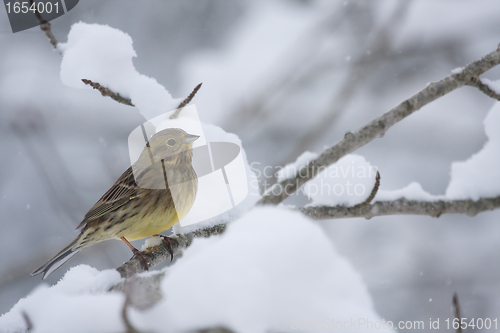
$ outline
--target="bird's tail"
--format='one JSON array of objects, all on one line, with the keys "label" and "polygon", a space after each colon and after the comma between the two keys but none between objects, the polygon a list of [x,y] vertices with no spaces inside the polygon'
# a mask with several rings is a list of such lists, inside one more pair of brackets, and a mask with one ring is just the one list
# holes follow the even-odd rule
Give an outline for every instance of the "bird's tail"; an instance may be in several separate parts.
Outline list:
[{"label": "bird's tail", "polygon": [[71,243],[46,263],[31,273],[30,276],[34,276],[43,273],[42,278],[43,280],[68,261],[73,257],[80,252],[81,248],[77,246],[79,238],[77,238]]}]

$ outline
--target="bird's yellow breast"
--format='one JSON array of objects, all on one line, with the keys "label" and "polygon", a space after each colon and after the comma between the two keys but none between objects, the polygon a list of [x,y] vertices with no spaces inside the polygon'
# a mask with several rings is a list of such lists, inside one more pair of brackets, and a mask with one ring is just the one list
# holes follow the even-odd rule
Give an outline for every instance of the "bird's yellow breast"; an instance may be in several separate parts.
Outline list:
[{"label": "bird's yellow breast", "polygon": [[170,189],[171,195],[166,195],[164,190],[156,191],[148,202],[148,206],[144,207],[138,214],[117,225],[121,229],[116,234],[116,238],[124,237],[129,240],[134,240],[146,238],[155,234],[158,234],[170,228],[187,214],[190,210],[195,200],[197,189],[197,179],[178,185]]}]

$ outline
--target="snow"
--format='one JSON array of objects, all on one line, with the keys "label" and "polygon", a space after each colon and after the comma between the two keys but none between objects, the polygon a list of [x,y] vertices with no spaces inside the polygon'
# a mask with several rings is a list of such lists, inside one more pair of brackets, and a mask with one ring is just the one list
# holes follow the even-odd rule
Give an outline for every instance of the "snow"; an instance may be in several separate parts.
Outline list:
[{"label": "snow", "polygon": [[[403,197],[410,200],[432,201],[441,200],[464,200],[468,199],[477,200],[481,198],[488,198],[495,197],[500,195],[500,158],[500,130],[500,103],[496,102],[490,110],[484,121],[484,127],[488,140],[480,151],[474,154],[465,161],[451,163],[451,178],[444,195],[433,195],[423,190],[419,183],[413,182],[401,189],[388,191],[389,190],[379,190],[375,198],[376,201],[396,200]],[[498,89],[500,92],[500,86],[498,81],[492,82],[486,79],[482,79],[483,83],[487,84],[492,89]]]},{"label": "snow", "polygon": [[[177,119],[168,119],[173,110],[179,104],[179,100],[174,100],[165,88],[152,79],[138,73],[134,67],[132,61],[136,54],[132,46],[132,39],[126,34],[117,29],[102,25],[94,24],[87,24],[81,22],[73,25],[68,36],[68,42],[59,46],[63,54],[63,60],[61,66],[61,80],[68,86],[78,88],[85,88],[80,79],[85,78],[97,82],[126,97],[130,97],[133,103],[148,121],[145,125],[146,131],[152,131],[149,136],[156,132],[169,127],[182,128],[192,134],[202,135],[200,139],[196,141],[193,147],[204,145],[210,142],[231,142],[237,144],[241,149],[241,156],[246,176],[246,182],[238,177],[231,183],[232,193],[236,195],[236,189],[246,185],[248,189],[248,194],[243,193],[238,196],[244,200],[234,208],[228,207],[228,211],[218,214],[209,212],[219,206],[212,200],[204,200],[201,181],[209,181],[206,177],[200,178],[199,194],[190,212],[183,220],[190,221],[204,220],[202,222],[184,226],[177,225],[174,229],[174,233],[185,233],[222,223],[230,222],[243,214],[251,208],[259,198],[258,188],[255,176],[250,168],[240,139],[234,134],[228,133],[215,125],[200,123],[195,106],[188,106],[182,111]],[[136,147],[133,135],[136,131],[142,139],[142,130],[138,127],[129,138],[131,164],[135,161],[142,150],[144,142]],[[194,216],[196,212],[204,212],[204,217]],[[227,167],[226,173],[231,179],[231,168]],[[223,183],[223,190],[228,191]],[[216,199],[212,192],[211,198]],[[210,196],[210,192],[205,193]]]},{"label": "snow", "polygon": [[[176,264],[163,270],[166,275],[160,286],[164,297],[150,309],[143,311],[129,308],[129,319],[138,330],[152,332],[178,332],[218,326],[223,326],[238,332],[267,332],[272,331],[289,332],[319,321],[324,325],[339,322],[358,322],[361,318],[375,322],[383,322],[375,312],[366,286],[361,277],[347,260],[339,254],[321,228],[302,214],[278,207],[258,207],[230,225],[224,234],[206,239],[196,239]],[[20,312],[25,311],[33,324],[35,332],[112,332],[125,331],[120,314],[125,299],[122,294],[106,291],[113,285],[121,281],[118,272],[109,270],[101,272],[84,265],[72,268],[57,285],[50,288],[44,286],[37,289],[17,304],[6,314],[0,318],[0,326],[6,332],[21,331],[25,325]],[[371,331],[357,323],[359,332]],[[343,327],[346,333],[353,327]],[[389,328],[380,332],[392,332]]]},{"label": "snow", "polygon": [[[403,188],[394,190],[384,190],[384,180],[374,200],[379,201],[386,201],[404,198],[411,200],[429,201],[467,199],[477,200],[482,197],[494,197],[500,195],[500,157],[498,153],[500,149],[500,103],[496,102],[483,122],[485,131],[489,140],[480,151],[463,162],[453,162],[451,168],[451,179],[445,195],[433,195],[425,191],[419,183],[413,182]],[[363,202],[369,195],[373,187],[377,168],[370,165],[362,156],[354,155],[347,155],[334,164],[325,169],[314,178],[305,184],[303,190],[312,201],[308,206],[316,206],[325,205],[330,206],[343,205],[352,206]],[[304,166],[316,158],[318,154],[306,151],[298,157],[294,163],[288,164],[277,172],[278,182],[291,178]],[[487,79],[482,79],[483,83],[488,85],[495,92],[500,93],[500,81],[493,82]],[[461,68],[453,71],[458,72]]]},{"label": "snow", "polygon": [[492,81],[488,79],[484,78],[480,78],[480,80],[482,83],[486,85],[493,91],[497,94],[500,94],[500,82],[499,80],[495,81]]},{"label": "snow", "polygon": [[[451,170],[451,179],[445,195],[433,195],[425,191],[419,183],[413,182],[403,188],[395,190],[384,190],[383,179],[374,201],[388,201],[403,198],[414,200],[426,201],[468,199],[477,200],[483,197],[487,198],[500,195],[500,153],[500,130],[500,103],[496,102],[483,122],[488,141],[481,150],[465,161],[452,163]],[[312,200],[311,206],[326,205],[330,206],[343,205],[351,206],[362,202],[369,196],[374,183],[376,168],[372,167],[363,157],[355,155],[347,155],[336,163],[330,166],[319,174],[313,179],[305,184],[304,191]],[[305,152],[295,162],[284,167],[278,174],[280,181],[293,176],[298,169],[318,156],[313,153]],[[500,92],[500,81],[493,82],[482,78],[483,83],[487,84],[491,89]],[[356,186],[364,191],[359,191],[363,195],[356,195]]]},{"label": "snow", "polygon": [[362,156],[351,154],[345,156],[335,163],[324,169],[313,179],[307,182],[304,186],[304,191],[312,201],[309,205],[314,206],[324,205],[333,206],[341,205],[352,206],[361,203],[368,198],[374,186],[377,168],[371,165]]},{"label": "snow", "polygon": [[138,73],[133,64],[132,59],[137,56],[132,46],[132,40],[128,34],[105,25],[91,24],[81,22],[73,25],[69,33],[67,43],[62,43],[58,46],[63,55],[60,74],[62,82],[69,87],[84,89],[92,89],[80,80],[88,79],[110,89],[114,92],[131,99],[132,103],[139,109],[146,119],[152,118],[162,113],[175,109],[181,100],[174,100],[169,92],[154,79]]},{"label": "snow", "polygon": [[451,72],[453,74],[458,74],[462,72],[464,68],[462,67],[456,67],[458,68],[454,68]]},{"label": "snow", "polygon": [[429,193],[422,189],[422,187],[418,182],[413,182],[403,188],[396,190],[379,190],[373,201],[391,201],[396,200],[401,198],[405,198],[409,200],[432,201],[442,199],[444,196],[436,196]]},{"label": "snow", "polygon": [[283,180],[293,178],[296,174],[301,168],[301,167],[305,166],[311,161],[317,158],[319,154],[312,152],[306,151],[300,155],[294,163],[288,164],[277,172],[276,176],[278,182],[282,182]]},{"label": "snow", "polygon": [[500,195],[500,130],[500,103],[496,102],[493,106],[484,120],[484,127],[488,140],[480,151],[473,155],[466,161],[453,163],[451,167],[451,179],[446,192],[446,197],[453,199],[470,199],[477,200],[482,197],[494,197]]},{"label": "snow", "polygon": [[[335,221],[335,226],[345,225],[343,234],[332,228],[331,233],[341,239],[345,237],[345,241],[339,240],[337,245],[342,246],[342,253],[349,253],[366,278],[373,285],[377,286],[381,280],[387,281],[383,286],[388,290],[383,292],[378,291],[380,308],[384,308],[383,302],[391,306],[385,306],[385,311],[395,318],[399,315],[406,318],[410,312],[412,319],[418,319],[425,311],[435,315],[437,307],[432,309],[416,306],[421,295],[429,291],[434,297],[434,303],[440,299],[448,303],[447,295],[437,294],[433,288],[442,283],[443,277],[451,276],[454,280],[451,289],[467,288],[472,280],[474,287],[472,293],[479,296],[469,301],[470,305],[482,297],[491,303],[486,310],[480,307],[480,313],[494,313],[498,306],[490,287],[486,292],[482,291],[484,281],[497,280],[494,271],[489,270],[490,265],[486,263],[497,243],[494,238],[497,228],[494,219],[481,215],[473,221],[473,230],[469,219],[460,225],[460,217],[447,220],[447,216],[441,217],[445,220],[437,224],[433,221],[427,223],[426,217],[417,220],[412,217],[397,217],[397,222],[388,226],[391,218],[379,218],[377,223],[364,224],[365,221]],[[285,63],[290,47],[284,47],[283,38],[288,38],[285,42],[290,45],[294,42],[301,25],[306,26],[304,17],[289,18],[289,13],[282,10],[268,9],[260,11],[256,10],[236,33],[229,52],[211,54],[212,61],[205,61],[209,57],[192,56],[192,61],[185,61],[185,67],[193,74],[187,77],[183,76],[184,91],[192,90],[193,85],[206,80],[208,85],[202,89],[197,97],[210,96],[210,104],[203,104],[206,111],[203,118],[223,119],[233,110],[232,108],[246,91],[249,96],[253,92],[252,87],[261,87],[265,90],[262,79],[271,80],[277,78],[276,64]],[[481,106],[490,100],[475,91],[472,93],[481,97],[472,97],[462,90],[451,99],[441,99],[412,117],[407,126],[405,122],[393,128],[383,140],[394,143],[394,145],[381,145],[379,151],[374,150],[367,156],[378,157],[388,167],[382,170],[382,188],[396,184],[396,189],[415,179],[421,180],[425,187],[441,193],[447,181],[439,183],[450,164],[446,158],[454,158],[453,155],[442,154],[438,149],[444,146],[447,152],[471,151],[471,147],[475,148],[474,143],[481,140],[474,125],[476,119],[481,116]],[[429,41],[446,42],[452,36],[460,35],[465,45],[473,45],[470,57],[465,57],[463,53],[456,55],[457,61],[450,68],[448,62],[434,71],[426,67],[419,67],[415,70],[423,74],[416,79],[418,87],[427,80],[442,78],[440,72],[449,73],[449,69],[455,66],[475,59],[491,49],[495,42],[495,38],[489,37],[494,42],[485,47],[488,41],[476,36],[492,36],[489,22],[494,22],[495,11],[491,10],[483,11],[479,10],[480,6],[472,6],[464,3],[453,10],[457,15],[442,15],[450,10],[449,5],[437,4],[430,5],[425,2],[413,4],[406,26],[399,32],[399,38],[410,44],[415,43],[429,46]],[[2,85],[4,101],[16,100],[16,108],[19,101],[36,100],[42,110],[48,109],[55,110],[66,109],[58,107],[50,100],[58,100],[64,97],[55,93],[57,85],[50,81],[51,71],[45,63],[46,59],[42,57],[33,60],[31,45],[38,45],[30,42],[30,47],[25,50],[15,47],[12,52],[7,47],[4,52],[9,52],[11,58],[22,59],[24,61],[3,58],[5,76]],[[412,93],[415,89],[412,82],[401,84],[401,81],[396,81],[391,92],[375,90],[377,98],[364,94],[356,98],[358,104],[364,101],[363,109],[369,110],[369,120],[388,104],[393,105],[394,99],[399,103],[402,97],[408,96],[407,89]],[[98,65],[105,58],[99,58],[97,64],[86,64],[83,59],[77,59],[81,55],[91,55],[90,49],[83,47],[78,52],[65,54],[65,60],[71,70],[78,71],[80,66],[86,70],[99,66],[93,73],[98,76],[106,70],[115,68],[118,63],[114,60],[108,64]],[[393,198],[404,196],[415,199],[431,199],[418,183],[413,183],[400,190],[392,191]],[[22,174],[18,181],[11,181],[13,190],[9,190],[9,198],[24,197],[18,192],[22,183],[32,172],[26,172],[25,166],[30,165],[24,160],[15,160],[13,165],[23,165],[11,175]],[[462,195],[469,196],[467,186],[473,186],[474,179],[462,176],[455,168],[452,172],[450,186]],[[164,107],[163,102],[156,103],[155,107],[146,107],[149,100],[140,102],[140,98],[132,98],[148,119],[171,109]],[[71,72],[66,74],[73,81],[74,85],[88,90],[88,94],[99,97],[99,103],[92,103],[90,108],[98,108],[101,103],[116,103],[108,98],[103,98],[82,83],[76,72],[74,76]],[[489,169],[487,165],[479,165],[484,170],[491,174],[474,175],[481,179],[477,186],[485,188],[487,177],[491,183],[490,187],[497,183],[493,168]],[[288,128],[289,124],[281,123],[288,119],[289,123],[297,122],[290,112],[286,116],[278,114],[268,122],[274,121],[274,128]],[[8,228],[18,227],[31,220],[9,212]],[[344,119],[354,118],[362,122],[366,122],[366,114],[359,113],[359,107],[349,109]],[[262,135],[255,149],[262,149],[263,143],[273,151],[280,147],[268,141],[269,137]],[[84,105],[89,108],[88,102],[78,98],[73,92],[63,106],[77,104]],[[132,63],[124,60],[134,57],[135,52],[124,57],[123,64],[129,67],[130,71],[119,70],[120,73],[130,72],[130,76],[136,75]],[[126,85],[126,81],[115,82],[112,77],[105,77],[101,83],[107,82],[108,86],[118,90],[117,85]],[[357,128],[358,124],[344,120],[338,124],[336,130],[342,131],[346,128]],[[333,45],[343,53],[356,54],[356,50],[351,50],[348,45],[336,42]],[[412,273],[427,269],[425,276],[429,276],[427,282],[413,279]],[[120,91],[125,97],[131,97],[130,89],[134,88],[139,93],[149,94],[136,87],[128,87]],[[322,109],[315,104],[314,110],[310,109],[311,115],[303,118],[315,119],[320,115],[314,111]],[[4,209],[9,206],[17,207],[15,199],[4,201]],[[107,52],[104,56],[122,56],[126,53],[125,52]],[[114,38],[92,52],[96,52],[119,39]],[[414,149],[418,143],[428,147],[425,151]],[[79,155],[88,150],[84,144],[78,148]],[[479,25],[464,24],[464,18],[469,22],[487,22]],[[21,328],[24,322],[17,317],[11,316]],[[37,192],[33,200],[41,201],[44,196]],[[264,36],[271,38],[262,38],[256,33],[253,39],[253,33],[257,31],[256,26]],[[273,26],[291,33],[286,34],[269,28]],[[453,111],[453,115],[436,112],[447,109]],[[328,99],[332,91],[331,84],[322,84],[328,88]],[[307,93],[313,101],[320,93]],[[428,134],[425,139],[420,136],[424,127]],[[416,38],[400,32],[408,29]],[[14,64],[22,70],[13,71],[9,68]],[[31,211],[41,211],[36,209],[35,201],[29,201],[33,204]],[[4,268],[7,273],[12,265],[5,263]],[[410,296],[398,300],[395,294]],[[422,20],[428,22],[429,15],[431,24],[421,25]],[[159,95],[155,93],[148,96],[156,100]],[[453,134],[458,134],[463,141],[459,142]],[[27,89],[13,89],[14,86],[22,86]],[[290,109],[281,106],[274,111]],[[465,259],[469,270],[463,270]],[[6,113],[12,118],[17,112]],[[123,326],[117,326],[117,331],[123,331]],[[351,43],[365,47],[362,42]],[[489,156],[485,162],[491,162],[493,157]],[[380,190],[376,200],[385,192]],[[429,73],[435,74],[438,78],[429,77]],[[106,36],[97,36],[93,42]],[[376,82],[384,82],[381,78],[376,78]],[[164,90],[154,87],[161,94]],[[95,121],[94,114],[88,118]],[[146,85],[154,83],[144,80]],[[433,146],[433,140],[440,143]],[[44,226],[44,231],[49,230],[48,226]],[[425,59],[426,64],[433,63]],[[305,15],[302,8],[300,15]],[[75,44],[75,49],[82,40]],[[12,141],[5,141],[8,146]],[[122,109],[129,107],[119,105]],[[393,132],[400,135],[391,136]],[[216,107],[218,103],[224,107]],[[268,133],[276,133],[269,129]],[[94,181],[96,177],[88,177]],[[29,229],[35,228],[33,223]],[[437,6],[439,11],[432,9]],[[472,33],[479,30],[480,34]],[[125,40],[122,46],[129,42]],[[462,164],[456,162],[453,166]],[[478,242],[484,245],[478,247]],[[426,302],[428,297],[422,297]],[[386,231],[389,235],[384,238]],[[128,43],[131,50],[132,43]],[[301,123],[301,127],[308,127]],[[457,160],[464,160],[462,156]],[[444,305],[441,309],[448,309]],[[273,62],[268,60],[274,57]],[[107,112],[103,110],[102,116]],[[407,128],[412,127],[413,132]],[[82,171],[90,174],[88,170]],[[36,177],[38,182],[41,177]],[[489,14],[485,18],[484,13]],[[373,237],[374,234],[381,237]],[[439,290],[445,290],[439,286]],[[45,306],[44,302],[39,306]],[[215,82],[211,81],[214,76]],[[156,41],[150,43],[155,45]],[[289,145],[294,144],[287,141]],[[340,59],[327,55],[332,58]]]},{"label": "snow", "polygon": [[141,251],[145,251],[149,249],[149,248],[153,248],[162,244],[162,239],[161,237],[153,236],[155,237],[150,237],[146,239],[141,249]]},{"label": "snow", "polygon": [[[273,207],[269,208],[256,208],[229,226],[227,232],[221,236],[195,240],[190,248],[185,251],[183,258],[163,281],[162,287],[165,297],[163,301],[144,315],[143,326],[138,324],[140,315],[137,311],[132,317],[142,330],[152,330],[163,325],[172,325],[172,331],[177,331],[222,325],[239,332],[290,331],[290,321],[294,318],[305,320],[321,320],[328,317],[337,320],[347,320],[351,318],[366,317],[378,320],[365,285],[346,259],[338,254],[320,227],[298,212]],[[195,295],[196,302],[190,301],[188,295]]]},{"label": "snow", "polygon": [[[214,226],[215,225],[224,223],[228,223],[238,218],[246,213],[250,209],[251,209],[260,198],[259,190],[256,177],[250,167],[244,150],[242,147],[242,143],[236,134],[226,132],[221,128],[215,125],[202,123],[203,131],[208,142],[229,142],[237,144],[241,149],[242,156],[244,163],[248,193],[243,201],[232,209],[197,223],[184,226],[179,224],[174,225],[173,230],[174,234],[185,234],[196,230]],[[203,202],[200,200],[196,200],[192,208],[194,211],[197,205],[202,205],[211,202],[206,200]],[[226,170],[228,175],[230,174],[230,170]]]},{"label": "snow", "polygon": [[29,295],[21,300],[7,313],[0,317],[0,326],[5,333],[14,332],[21,332],[25,330],[25,322],[22,316],[23,311],[25,313],[33,325],[33,332],[39,333],[76,332],[110,332],[123,331],[124,327],[121,320],[121,309],[124,303],[124,297],[121,293],[113,292],[108,292],[109,288],[121,281],[119,273],[115,270],[100,271],[85,265],[80,265],[70,269],[61,281],[51,287],[43,284],[38,287]]},{"label": "snow", "polygon": [[[138,73],[131,60],[136,56],[130,36],[117,29],[106,26],[94,24],[87,24],[81,22],[73,25],[68,37],[67,43],[60,43],[58,47],[63,54],[63,60],[61,66],[61,81],[71,87],[92,89],[81,82],[81,78],[88,78],[130,98],[144,116],[149,119],[162,112],[173,108],[179,101],[173,99],[166,89],[153,79]],[[367,189],[367,185],[372,185],[367,177],[367,182],[362,184],[363,189],[363,195],[350,195],[347,186],[340,197],[333,192],[334,187],[340,184],[327,177],[330,181],[322,181],[320,176],[307,184],[305,191],[313,201],[313,204],[342,204],[353,205],[363,201],[370,193]],[[279,181],[291,177],[299,167],[306,164],[318,155],[306,151],[299,157],[295,163],[288,165],[278,173]],[[405,188],[392,193],[382,191],[377,198],[382,198],[384,194],[393,197],[403,195],[415,198],[434,198],[421,189],[420,185],[413,183]],[[289,23],[282,22],[284,28],[292,21],[298,32],[312,25],[309,19],[299,16],[291,9]],[[247,200],[251,204],[243,205],[240,213],[229,216],[218,216],[215,220],[226,222],[240,215],[248,209],[255,200]],[[268,66],[282,51],[277,51],[276,55],[270,56],[267,51],[264,58],[255,58],[261,63],[265,59]],[[496,91],[500,90],[497,83],[482,78],[482,81]],[[239,32],[245,34],[249,34],[249,40],[257,39],[261,41],[258,32]],[[319,189],[326,184],[330,189],[330,193],[320,193]],[[174,121],[164,123],[165,127],[170,126],[176,126],[181,120]],[[250,183],[254,178],[246,163]],[[238,54],[248,54],[244,49],[232,51]],[[460,73],[463,67],[452,69],[452,73]],[[280,39],[283,45],[289,47],[291,41],[284,41]],[[207,222],[204,226],[211,226],[215,223],[213,219]],[[249,187],[255,190],[251,194],[257,196],[256,189],[258,188],[254,185]],[[346,167],[350,166],[338,164],[329,168]],[[343,177],[347,184],[353,177]],[[228,136],[222,135],[219,140],[228,140]],[[239,59],[239,56],[231,55],[230,58]],[[457,185],[450,184],[451,191]],[[234,80],[225,80],[233,85]],[[253,70],[252,78],[258,74]],[[269,19],[275,19],[273,15],[269,15]],[[269,40],[275,37],[267,35]],[[260,12],[258,5],[255,12]],[[219,133],[226,133],[219,128]],[[178,227],[176,232],[183,232]],[[251,43],[245,46],[251,48]],[[297,20],[302,20],[299,25]],[[214,125],[204,125],[208,127]]]}]

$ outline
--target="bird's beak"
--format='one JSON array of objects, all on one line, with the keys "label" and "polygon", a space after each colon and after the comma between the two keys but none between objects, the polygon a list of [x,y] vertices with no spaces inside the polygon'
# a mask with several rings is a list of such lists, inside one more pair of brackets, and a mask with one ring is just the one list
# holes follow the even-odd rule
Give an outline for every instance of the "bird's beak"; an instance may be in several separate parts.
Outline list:
[{"label": "bird's beak", "polygon": [[186,136],[184,140],[184,143],[191,143],[198,139],[201,136],[189,134],[186,134]]}]

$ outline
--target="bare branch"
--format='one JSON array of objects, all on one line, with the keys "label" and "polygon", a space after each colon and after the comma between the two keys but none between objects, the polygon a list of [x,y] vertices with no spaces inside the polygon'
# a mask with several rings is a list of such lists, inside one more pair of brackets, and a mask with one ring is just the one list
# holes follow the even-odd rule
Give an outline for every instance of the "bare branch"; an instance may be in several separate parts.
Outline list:
[{"label": "bare branch", "polygon": [[[120,103],[131,106],[136,106],[130,102],[131,100],[123,97],[119,94],[112,91],[108,88],[103,86],[96,82],[86,79],[82,79],[82,82],[100,91],[103,96],[108,96]],[[176,111],[169,119],[173,119],[177,118],[179,114],[186,105],[193,99],[197,92],[201,88],[202,82],[196,86],[189,96],[180,103]]]},{"label": "bare branch", "polygon": [[[34,5],[35,11],[35,15],[40,23],[40,27],[42,31],[44,31],[45,34],[54,48],[57,49],[57,46],[58,42],[52,32],[50,23],[44,19],[43,18],[39,12],[36,5],[35,7]],[[34,4],[33,0],[30,0],[30,6]]]},{"label": "bare branch", "polygon": [[358,131],[354,133],[348,132],[340,142],[324,151],[320,156],[298,171],[295,177],[283,181],[272,186],[257,204],[277,204],[281,202],[298,189],[309,180],[315,177],[320,170],[336,162],[342,157],[354,151],[375,139],[383,136],[389,128],[431,102],[460,87],[474,83],[479,80],[479,75],[496,66],[500,63],[500,50],[495,50],[481,59],[472,63],[467,66],[459,73],[453,74],[437,82],[430,84],[425,88],[380,117],[374,120]]},{"label": "bare branch", "polygon": [[378,191],[380,184],[380,175],[379,171],[377,171],[376,176],[375,183],[371,193],[370,192],[370,196],[361,204],[369,204],[374,198]]},{"label": "bare branch", "polygon": [[[257,204],[278,204],[292,194],[309,180],[315,177],[318,172],[337,161],[342,157],[363,146],[378,137],[382,137],[389,128],[419,109],[451,91],[479,80],[478,76],[500,63],[500,48],[479,60],[468,65],[459,73],[455,73],[438,82],[432,83],[382,116],[374,120],[355,133],[348,132],[340,142],[324,151],[320,156],[298,171],[294,177],[273,185]],[[376,202],[372,204],[363,204],[352,207],[307,207],[297,209],[314,219],[325,219],[355,217],[361,217],[370,218],[375,216],[405,214],[410,215],[425,215],[438,217],[442,214],[466,214],[472,217],[480,212],[496,209],[500,207],[500,197],[481,199],[477,201],[466,200],[423,202],[404,199],[387,202]],[[225,225],[219,225],[184,235],[173,236],[172,248],[175,257],[181,254],[183,249],[190,245],[194,237],[206,237],[223,232]],[[129,277],[144,270],[142,263],[138,258],[134,257],[117,269],[123,277]],[[158,248],[146,254],[150,268],[170,258],[170,254],[162,243]]]},{"label": "bare branch", "polygon": [[123,98],[120,94],[112,92],[109,88],[101,86],[99,83],[95,83],[90,80],[86,79],[82,79],[82,82],[86,84],[87,85],[89,85],[95,89],[99,90],[101,92],[102,96],[108,96],[120,103],[130,106],[136,106],[132,104],[130,99]]},{"label": "bare branch", "polygon": [[169,119],[176,119],[179,115],[182,110],[194,97],[199,89],[201,88],[202,84],[203,83],[199,83],[194,89],[188,96],[188,97],[181,102],[177,108],[176,112],[175,113],[171,115]]},{"label": "bare branch", "polygon": [[[225,224],[221,224],[215,226],[199,230],[183,235],[179,235],[169,238],[174,241],[171,244],[174,258],[180,255],[184,249],[190,246],[195,237],[207,237],[220,234],[225,230],[226,226]],[[145,270],[141,260],[134,256],[130,260],[119,267],[117,269],[121,276],[127,278],[132,276]],[[158,264],[166,260],[170,260],[170,256],[169,252],[163,243],[153,250],[153,251],[145,253],[148,261],[149,268],[153,267]]]},{"label": "bare branch", "polygon": [[[500,207],[500,196],[498,197],[481,199],[477,201],[467,200],[438,201],[430,202],[401,199],[393,201],[376,202],[373,204],[362,204],[351,207],[335,206],[337,207],[324,206],[296,208],[313,219],[319,220],[344,218],[361,217],[370,218],[375,216],[392,215],[423,215],[437,217],[443,214],[465,214],[470,216],[474,216],[481,212],[493,210]],[[226,225],[222,224],[203,229],[184,235],[178,235],[170,238],[174,241],[171,244],[174,255],[174,258],[182,254],[183,250],[191,245],[192,241],[195,237],[207,237],[220,234],[224,232]],[[170,255],[168,250],[162,242],[150,252],[145,253],[150,268],[163,262],[170,259]],[[136,257],[132,257],[129,261],[116,269],[122,277],[129,278],[138,273],[145,271],[144,267],[140,259]],[[149,305],[141,301],[134,301],[133,304],[140,307]],[[141,283],[147,285],[150,289],[152,284],[148,281],[142,281]],[[155,275],[144,279],[156,279],[159,278]],[[117,286],[116,289],[121,290],[123,287]]]},{"label": "bare branch", "polygon": [[316,220],[363,217],[369,219],[376,216],[395,215],[421,215],[435,217],[439,217],[443,214],[464,214],[470,216],[474,216],[482,212],[489,211],[500,208],[500,196],[492,198],[482,198],[476,201],[471,200],[425,201],[410,200],[403,198],[393,201],[378,201],[372,204],[364,205],[362,204],[351,207],[337,206],[333,207],[329,206],[303,207],[295,209]]},{"label": "bare branch", "polygon": [[467,85],[478,88],[479,90],[488,96],[494,99],[499,100],[500,100],[500,95],[489,86],[490,81],[487,79],[480,79],[475,82],[476,83],[471,83]]}]

